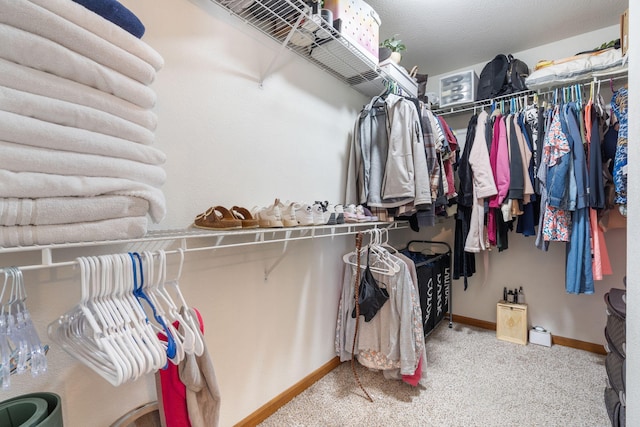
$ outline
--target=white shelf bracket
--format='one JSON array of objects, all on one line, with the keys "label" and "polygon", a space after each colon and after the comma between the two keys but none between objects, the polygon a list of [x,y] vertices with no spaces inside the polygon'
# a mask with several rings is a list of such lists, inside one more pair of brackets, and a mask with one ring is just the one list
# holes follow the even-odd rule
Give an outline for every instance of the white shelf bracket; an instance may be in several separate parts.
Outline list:
[{"label": "white shelf bracket", "polygon": [[291,237],[292,230],[287,230],[285,233],[285,239],[283,243],[283,247],[282,251],[280,255],[274,262],[270,267],[265,269],[264,281],[267,282],[269,276],[279,263],[284,259],[287,254],[288,244]]},{"label": "white shelf bracket", "polygon": [[285,39],[281,45],[278,51],[273,58],[267,68],[262,75],[259,84],[259,88],[264,89],[264,82],[271,72],[278,59],[282,53],[289,43],[290,40],[299,27],[302,20],[306,13],[300,13],[295,23],[287,35]]}]

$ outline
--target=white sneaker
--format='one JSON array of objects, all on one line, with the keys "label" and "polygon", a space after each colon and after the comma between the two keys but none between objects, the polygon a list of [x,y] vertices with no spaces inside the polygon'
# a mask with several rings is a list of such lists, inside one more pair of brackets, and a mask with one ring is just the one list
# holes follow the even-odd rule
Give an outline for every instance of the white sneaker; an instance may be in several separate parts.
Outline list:
[{"label": "white sneaker", "polygon": [[298,225],[298,221],[296,215],[296,210],[293,202],[286,205],[282,204],[284,203],[278,201],[278,207],[280,211],[281,217],[282,222],[284,227],[294,227]]},{"label": "white sneaker", "polygon": [[265,207],[261,208],[255,207],[252,210],[252,214],[257,220],[258,218],[259,226],[263,228],[280,228],[284,226],[282,221],[281,216],[280,210],[278,206],[279,201],[277,198],[273,205],[269,207]]},{"label": "white sneaker", "polygon": [[309,204],[294,203],[295,212],[296,218],[298,225],[303,226],[307,226],[314,225],[314,217],[312,208]]},{"label": "white sneaker", "polygon": [[326,204],[326,210],[322,213],[324,213],[325,224],[330,225],[336,225],[337,223],[336,213],[334,205],[330,204]]},{"label": "white sneaker", "polygon": [[324,217],[324,213],[322,208],[322,204],[316,203],[312,206],[313,224],[316,225],[325,225],[326,221]]}]

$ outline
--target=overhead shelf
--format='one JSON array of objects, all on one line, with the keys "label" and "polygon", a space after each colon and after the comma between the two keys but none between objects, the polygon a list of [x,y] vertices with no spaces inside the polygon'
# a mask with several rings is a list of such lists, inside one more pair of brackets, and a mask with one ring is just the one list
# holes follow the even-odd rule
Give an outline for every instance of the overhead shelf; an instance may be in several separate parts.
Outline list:
[{"label": "overhead shelf", "polygon": [[[401,83],[395,80],[378,65],[377,61],[372,58],[355,43],[347,37],[343,37],[332,25],[317,14],[312,14],[312,8],[301,0],[210,0],[281,45],[281,49],[288,49],[332,75],[344,83],[367,96],[375,96],[385,91],[393,82],[405,93],[412,92]],[[261,84],[268,76],[278,58],[278,53],[262,77]]]}]

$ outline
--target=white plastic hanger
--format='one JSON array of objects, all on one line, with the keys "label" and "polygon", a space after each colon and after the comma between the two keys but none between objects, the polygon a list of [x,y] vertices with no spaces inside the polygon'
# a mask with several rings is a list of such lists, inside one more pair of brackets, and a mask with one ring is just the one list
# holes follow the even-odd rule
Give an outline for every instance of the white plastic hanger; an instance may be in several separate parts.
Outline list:
[{"label": "white plastic hanger", "polygon": [[[153,302],[159,315],[163,317],[173,336],[176,341],[178,353],[176,357],[171,360],[176,364],[183,360],[185,354],[193,352],[194,338],[192,333],[188,328],[181,333],[179,329],[175,327],[174,322],[183,323],[185,322],[177,311],[172,309],[175,305],[169,296],[168,298],[160,292],[160,284],[164,279],[166,258],[160,255],[157,263],[156,263],[153,254],[149,252],[143,252],[143,259],[146,266],[147,276],[144,287],[146,293]],[[155,263],[158,264],[158,270],[155,269]]]},{"label": "white plastic hanger", "polygon": [[80,267],[81,289],[81,299],[79,304],[48,326],[48,333],[50,338],[60,345],[67,351],[114,386],[120,385],[124,380],[124,371],[117,355],[105,336],[93,314],[87,305],[89,295],[90,267],[84,258],[78,258],[77,261]]},{"label": "white plastic hanger", "polygon": [[[377,237],[379,240],[377,229],[365,231],[369,234],[370,238],[369,248],[371,249],[371,255],[374,255],[374,259],[369,258],[369,267],[372,272],[376,272],[385,275],[392,276],[396,274],[400,271],[400,265],[394,260],[390,256],[389,252],[378,243],[375,242]],[[351,251],[343,256],[343,261],[348,264],[356,266],[360,263],[361,268],[365,268],[368,264],[366,262],[362,263],[362,260],[354,259],[356,255],[355,251]]]},{"label": "white plastic hanger", "polygon": [[205,347],[204,344],[204,339],[198,318],[193,311],[188,305],[183,295],[179,286],[179,282],[184,264],[184,252],[182,248],[179,248],[178,251],[180,255],[180,260],[178,268],[178,273],[174,279],[167,281],[165,277],[162,286],[165,292],[167,292],[166,285],[172,286],[178,298],[179,303],[181,304],[180,311],[185,321],[191,326],[191,330],[195,332],[194,355],[201,356],[204,352]]},{"label": "white plastic hanger", "polygon": [[151,356],[151,365],[148,367],[150,372],[163,368],[167,362],[167,355],[164,347],[158,338],[141,305],[133,293],[134,289],[133,274],[132,276],[133,267],[131,257],[127,254],[117,254],[115,261],[118,266],[118,271],[121,271],[120,281],[116,282],[119,287],[119,292],[122,296],[122,300],[131,310],[130,312],[134,326]]},{"label": "white plastic hanger", "polygon": [[198,331],[193,329],[193,327],[180,312],[177,305],[165,287],[166,279],[166,269],[167,265],[166,258],[166,253],[162,250],[157,252],[158,262],[158,268],[157,279],[154,281],[153,292],[157,295],[158,299],[166,304],[169,318],[179,323],[178,333],[183,345],[186,354],[194,354],[196,349],[196,335]]}]

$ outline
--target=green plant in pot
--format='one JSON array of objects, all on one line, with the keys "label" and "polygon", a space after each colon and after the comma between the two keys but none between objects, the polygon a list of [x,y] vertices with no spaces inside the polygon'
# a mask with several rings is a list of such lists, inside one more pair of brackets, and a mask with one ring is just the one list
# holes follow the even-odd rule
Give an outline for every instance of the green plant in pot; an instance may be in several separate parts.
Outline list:
[{"label": "green plant in pot", "polygon": [[396,34],[391,37],[386,39],[380,43],[379,48],[379,57],[380,61],[383,61],[390,57],[394,62],[399,63],[401,59],[401,52],[406,50],[406,45],[399,39],[399,35]]}]

